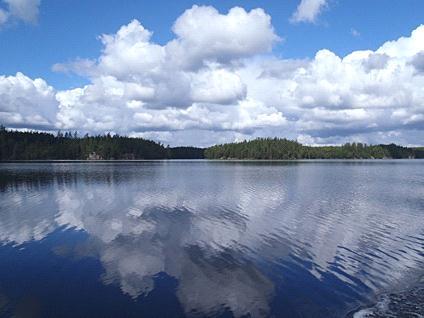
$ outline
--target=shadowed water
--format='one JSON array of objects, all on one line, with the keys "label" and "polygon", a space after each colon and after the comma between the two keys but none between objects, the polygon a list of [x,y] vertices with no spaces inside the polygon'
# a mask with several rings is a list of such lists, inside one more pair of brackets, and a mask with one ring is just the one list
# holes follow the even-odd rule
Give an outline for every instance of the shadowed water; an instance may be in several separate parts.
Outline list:
[{"label": "shadowed water", "polygon": [[240,317],[342,317],[356,308],[368,306],[385,294],[413,286],[424,275],[424,161],[401,161],[224,162],[204,161],[172,161],[112,163],[0,163],[0,316],[53,317],[180,317],[187,316]]}]

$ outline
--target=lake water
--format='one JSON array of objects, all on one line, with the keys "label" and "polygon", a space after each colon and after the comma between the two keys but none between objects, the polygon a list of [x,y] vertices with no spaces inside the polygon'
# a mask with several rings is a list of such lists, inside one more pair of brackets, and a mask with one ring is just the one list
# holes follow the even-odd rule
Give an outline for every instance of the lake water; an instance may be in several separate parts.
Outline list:
[{"label": "lake water", "polygon": [[[400,161],[217,162],[213,161],[168,161],[113,163],[0,163],[0,316],[33,317],[282,317],[343,317],[358,308],[372,304],[386,294],[411,288],[424,276],[424,160]],[[420,312],[424,305],[413,298],[413,307]]]}]

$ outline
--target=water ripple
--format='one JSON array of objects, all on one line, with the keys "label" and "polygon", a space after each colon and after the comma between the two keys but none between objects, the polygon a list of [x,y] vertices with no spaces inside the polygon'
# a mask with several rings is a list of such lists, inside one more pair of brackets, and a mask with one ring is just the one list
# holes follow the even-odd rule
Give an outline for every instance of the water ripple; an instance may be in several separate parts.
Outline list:
[{"label": "water ripple", "polygon": [[[362,305],[385,291],[402,288],[423,274],[424,256],[424,182],[424,169],[416,163],[371,164],[327,163],[266,164],[206,162],[147,162],[126,164],[58,164],[0,165],[0,254],[8,246],[37,251],[54,237],[48,248],[57,251],[62,257],[95,258],[102,268],[101,276],[90,277],[109,287],[114,286],[137,303],[147,304],[164,281],[175,282],[172,292],[179,305],[178,310],[186,314],[217,316],[229,314],[238,317],[249,315],[256,317],[271,316],[283,317],[310,316],[314,313],[323,317],[339,316],[351,309]],[[73,232],[86,235],[86,240],[73,247],[66,239]],[[62,239],[66,241],[60,247],[54,245]],[[21,275],[15,275],[18,286]],[[3,278],[0,270],[0,286]]]}]

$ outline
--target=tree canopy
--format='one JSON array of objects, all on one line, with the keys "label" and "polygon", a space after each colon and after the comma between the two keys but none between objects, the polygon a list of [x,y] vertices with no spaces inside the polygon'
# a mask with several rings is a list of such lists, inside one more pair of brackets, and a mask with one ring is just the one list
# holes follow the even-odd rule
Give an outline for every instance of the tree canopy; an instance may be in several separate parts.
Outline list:
[{"label": "tree canopy", "polygon": [[0,160],[82,160],[89,159],[91,154],[95,154],[92,158],[109,160],[116,159],[193,159],[199,159],[203,158],[203,149],[191,147],[179,147],[175,148],[167,147],[159,143],[141,138],[134,138],[108,134],[104,135],[91,136],[87,135],[78,138],[78,132],[67,132],[63,133],[59,131],[56,135],[39,132],[24,132],[7,130],[3,127],[0,127]]},{"label": "tree canopy", "polygon": [[115,160],[152,159],[252,159],[279,160],[306,159],[343,159],[424,158],[424,148],[415,148],[405,147],[393,144],[383,145],[369,145],[361,143],[349,143],[339,146],[306,146],[294,141],[282,138],[259,138],[254,140],[218,145],[207,148],[185,147],[171,147],[149,140],[109,134],[93,136],[87,135],[80,137],[77,132],[59,132],[55,135],[41,132],[25,132],[9,130],[0,125],[0,160],[79,160],[94,159]]},{"label": "tree canopy", "polygon": [[259,138],[254,140],[213,146],[205,150],[205,157],[209,159],[256,159],[279,160],[302,159],[373,159],[394,158],[398,159],[405,158],[424,158],[424,150],[421,148],[410,148],[399,146],[394,144],[384,145],[369,145],[361,143],[349,143],[339,146],[305,146],[295,141],[277,138]]}]

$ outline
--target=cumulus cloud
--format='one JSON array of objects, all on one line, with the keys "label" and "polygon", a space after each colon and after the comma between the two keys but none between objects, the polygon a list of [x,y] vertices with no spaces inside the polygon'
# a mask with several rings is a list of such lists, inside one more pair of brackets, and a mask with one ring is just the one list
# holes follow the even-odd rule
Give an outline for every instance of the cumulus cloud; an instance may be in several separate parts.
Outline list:
[{"label": "cumulus cloud", "polygon": [[42,79],[38,78],[34,80],[18,72],[15,76],[0,76],[0,122],[7,127],[22,128],[47,129],[51,129],[55,127],[57,108],[57,102],[55,98],[55,90]]},{"label": "cumulus cloud", "polygon": [[193,80],[191,84],[192,92],[192,99],[198,102],[225,104],[230,104],[245,98],[246,94],[246,88],[237,74],[224,69],[218,69],[216,70],[209,70],[200,72]]},{"label": "cumulus cloud", "polygon": [[24,21],[24,22],[33,24],[37,22],[39,12],[39,8],[41,0],[2,0],[7,6],[7,10],[0,9],[0,25],[7,22],[10,19],[14,19]]},{"label": "cumulus cloud", "polygon": [[424,51],[421,51],[415,55],[412,59],[412,61],[411,63],[415,68],[418,72],[423,73],[424,73]]},{"label": "cumulus cloud", "polygon": [[[321,50],[305,65],[296,68],[282,78],[269,73],[269,78],[262,76],[259,82],[255,78],[248,87],[255,85],[254,97],[264,100],[266,104],[273,103],[277,109],[281,109],[287,118],[291,119],[295,130],[302,134],[306,133],[315,137],[351,136],[366,132],[371,133],[407,129],[423,129],[422,115],[424,111],[423,78],[414,69],[418,63],[417,55],[424,47],[421,39],[424,34],[424,27],[420,26],[408,37],[403,37],[396,41],[387,42],[376,51],[356,51],[344,57],[340,57],[328,50]],[[267,94],[263,94],[266,87],[270,87]],[[263,80],[263,86],[258,87]]]},{"label": "cumulus cloud", "polygon": [[31,127],[41,126],[95,133],[112,132],[152,138],[172,144],[192,144],[205,146],[218,142],[225,142],[267,136],[278,136],[324,143],[358,140],[372,142],[397,142],[415,143],[424,126],[424,82],[422,58],[424,50],[424,26],[417,27],[410,35],[385,43],[376,50],[355,51],[345,56],[339,56],[327,48],[318,51],[313,58],[299,60],[282,58],[272,54],[272,45],[279,40],[272,26],[270,17],[261,9],[247,11],[241,8],[234,8],[224,14],[211,7],[192,6],[178,18],[173,27],[175,37],[163,45],[152,41],[152,31],[148,30],[138,21],[134,20],[119,28],[116,33],[101,35],[102,51],[96,59],[80,59],[52,66],[54,71],[73,72],[88,78],[90,84],[72,89],[56,91],[41,79],[32,80],[22,74],[10,77],[1,77],[0,96],[1,121],[9,127]]},{"label": "cumulus cloud", "polygon": [[363,60],[363,66],[364,66],[366,70],[370,71],[376,69],[384,69],[386,66],[389,60],[389,56],[387,54],[373,53]]},{"label": "cumulus cloud", "polygon": [[301,0],[296,10],[293,14],[290,21],[296,23],[301,22],[305,22],[314,23],[319,15],[325,8],[327,5],[328,0]]},{"label": "cumulus cloud", "polygon": [[237,7],[233,8],[225,15],[219,14],[217,10],[211,7],[202,7],[195,6],[186,12],[178,18],[173,27],[173,31],[177,35],[177,39],[167,44],[167,49],[175,59],[173,63],[181,63],[187,67],[198,67],[208,61],[223,63],[227,63],[243,57],[248,57],[253,55],[270,51],[273,43],[280,38],[275,34],[271,22],[271,18],[261,9],[256,9],[246,12],[243,8]]},{"label": "cumulus cloud", "polygon": [[[69,129],[78,127],[89,130],[101,131],[105,129],[117,131],[121,128],[135,132],[142,132],[158,130],[205,129],[230,130],[246,130],[264,126],[280,124],[285,121],[283,114],[271,106],[265,106],[259,101],[253,103],[261,107],[253,107],[252,112],[246,115],[247,95],[247,89],[238,72],[244,59],[259,54],[268,53],[279,38],[275,33],[271,24],[271,18],[261,9],[255,9],[248,12],[241,8],[233,8],[226,14],[220,14],[215,8],[194,6],[178,17],[172,29],[177,37],[164,45],[159,45],[151,41],[152,32],[144,28],[139,21],[135,20],[121,27],[116,33],[100,36],[103,46],[102,54],[96,61],[86,60],[78,60],[74,62],[54,65],[54,70],[67,72],[73,70],[79,74],[86,74],[92,78],[92,83],[82,88],[57,93],[57,98],[60,104],[58,116],[58,124],[61,128]],[[127,124],[123,128],[122,121]]]}]

